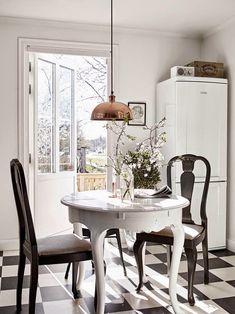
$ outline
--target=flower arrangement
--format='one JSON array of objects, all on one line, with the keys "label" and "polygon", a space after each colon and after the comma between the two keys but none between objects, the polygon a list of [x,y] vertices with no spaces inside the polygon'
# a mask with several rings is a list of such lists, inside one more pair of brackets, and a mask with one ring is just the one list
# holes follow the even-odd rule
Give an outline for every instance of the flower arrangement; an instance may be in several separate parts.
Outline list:
[{"label": "flower arrangement", "polygon": [[156,188],[157,183],[161,182],[160,175],[160,168],[163,164],[164,158],[161,152],[162,147],[166,141],[166,133],[157,131],[164,126],[165,122],[165,118],[158,123],[151,127],[145,126],[144,129],[149,131],[149,136],[141,142],[136,144],[136,149],[133,151],[128,151],[124,159],[124,163],[132,166],[132,170],[134,177],[134,188]]},{"label": "flower arrangement", "polygon": [[134,178],[134,188],[156,188],[157,183],[161,182],[160,175],[160,168],[163,164],[164,158],[161,152],[162,147],[166,141],[166,133],[158,131],[165,125],[165,118],[151,127],[146,126],[142,128],[148,132],[148,137],[138,144],[137,142],[135,149],[131,151],[129,150],[125,153],[123,153],[123,149],[126,144],[124,138],[128,139],[130,141],[134,141],[136,138],[130,135],[126,132],[127,121],[123,121],[121,125],[115,122],[111,125],[107,126],[117,137],[113,156],[110,157],[111,162],[111,166],[112,166],[116,175],[120,176],[124,167],[129,167],[132,171]]}]

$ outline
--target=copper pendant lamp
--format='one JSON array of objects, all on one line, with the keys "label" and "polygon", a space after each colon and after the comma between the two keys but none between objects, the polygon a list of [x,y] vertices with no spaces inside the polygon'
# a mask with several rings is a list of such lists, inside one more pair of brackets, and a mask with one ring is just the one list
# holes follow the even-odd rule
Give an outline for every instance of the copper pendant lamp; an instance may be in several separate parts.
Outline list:
[{"label": "copper pendant lamp", "polygon": [[104,102],[97,105],[94,109],[91,115],[91,120],[112,121],[113,120],[132,120],[132,113],[129,107],[125,104],[120,102],[116,102],[113,87],[113,0],[111,0],[111,52],[110,50],[111,56],[111,93],[107,102]]}]

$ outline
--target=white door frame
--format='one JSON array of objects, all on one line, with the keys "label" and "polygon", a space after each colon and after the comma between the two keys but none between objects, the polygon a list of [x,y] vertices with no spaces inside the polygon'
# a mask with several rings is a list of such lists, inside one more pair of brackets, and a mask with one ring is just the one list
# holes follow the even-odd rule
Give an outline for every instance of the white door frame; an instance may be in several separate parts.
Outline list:
[{"label": "white door frame", "polygon": [[[28,182],[30,161],[29,160],[30,149],[29,140],[29,93],[29,52],[54,53],[76,55],[96,56],[105,57],[110,61],[110,45],[106,44],[89,43],[51,40],[24,38],[18,38],[18,111],[18,156],[25,170],[26,179]],[[108,136],[107,143],[107,154],[110,154],[111,143],[111,136]],[[30,179],[29,191],[34,191],[34,178]],[[114,46],[115,52],[115,57],[114,62],[117,63],[117,45]],[[34,204],[33,193],[29,193],[31,204]],[[111,176],[108,176],[108,187],[111,186]],[[108,92],[109,90],[110,74],[108,70]],[[34,210],[32,214],[34,218]]]}]

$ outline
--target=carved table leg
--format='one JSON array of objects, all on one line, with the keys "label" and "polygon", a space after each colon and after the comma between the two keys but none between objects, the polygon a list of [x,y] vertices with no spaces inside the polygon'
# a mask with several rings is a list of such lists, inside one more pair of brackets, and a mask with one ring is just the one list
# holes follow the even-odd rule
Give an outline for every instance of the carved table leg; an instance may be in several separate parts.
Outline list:
[{"label": "carved table leg", "polygon": [[183,248],[184,240],[185,236],[184,231],[182,224],[178,224],[180,225],[171,225],[171,227],[174,237],[174,241],[172,258],[170,271],[169,290],[170,297],[172,305],[173,308],[176,314],[184,313],[182,312],[184,311],[180,309],[179,304],[177,298],[176,290],[177,286],[177,278],[180,261]]},{"label": "carved table leg", "polygon": [[105,276],[103,258],[103,248],[104,240],[106,233],[106,229],[105,231],[91,230],[91,242],[95,273],[97,292],[97,304],[96,313],[99,314],[104,314],[105,306]]}]

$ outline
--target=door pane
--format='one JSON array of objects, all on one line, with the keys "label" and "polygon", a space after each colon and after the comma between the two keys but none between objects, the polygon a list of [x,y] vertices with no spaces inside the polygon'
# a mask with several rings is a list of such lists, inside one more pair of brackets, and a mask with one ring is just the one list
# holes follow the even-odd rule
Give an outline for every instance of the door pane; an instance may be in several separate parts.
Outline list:
[{"label": "door pane", "polygon": [[38,120],[37,139],[38,161],[38,173],[51,173],[55,171],[54,148],[54,124],[55,122],[53,118],[53,100],[54,96],[53,85],[53,64],[49,62],[39,59],[38,62]]},{"label": "door pane", "polygon": [[89,119],[92,111],[98,103],[105,102],[107,99],[107,59],[102,57],[81,56],[77,61],[77,66],[76,81],[78,93],[77,98],[77,143],[78,173],[78,190],[106,189],[107,151],[107,130],[105,127],[107,121],[93,121]]},{"label": "door pane", "polygon": [[73,70],[67,68],[60,65],[59,90],[59,167],[60,171],[74,170],[74,166],[72,160],[73,149],[72,146],[72,132],[71,134],[72,126],[72,119],[73,111],[72,113],[73,103],[73,96],[74,92],[73,79]]}]

